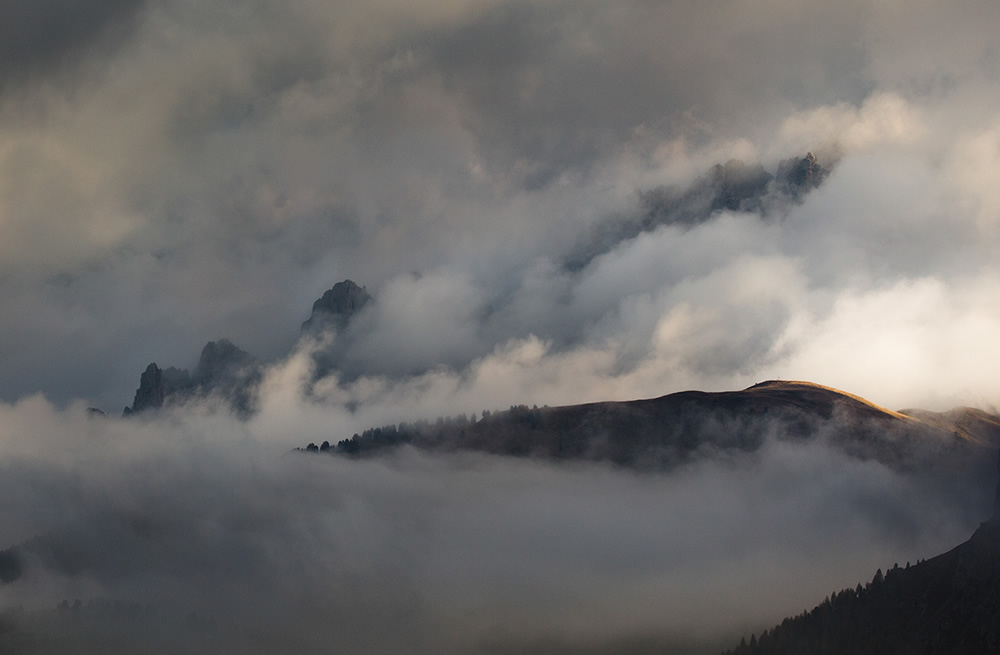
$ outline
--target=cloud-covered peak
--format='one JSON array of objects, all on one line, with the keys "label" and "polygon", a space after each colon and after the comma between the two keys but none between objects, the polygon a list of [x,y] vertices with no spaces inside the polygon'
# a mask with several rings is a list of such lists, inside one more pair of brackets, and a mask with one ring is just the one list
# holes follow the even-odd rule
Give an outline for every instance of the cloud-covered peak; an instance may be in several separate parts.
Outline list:
[{"label": "cloud-covered peak", "polygon": [[[859,298],[891,296],[890,304],[916,302],[898,293],[940,284],[940,299],[989,294],[995,157],[996,52],[982,26],[994,10],[981,3],[958,7],[923,7],[919,18],[901,6],[864,1],[797,8],[740,1],[712,7],[677,4],[513,1],[432,3],[418,10],[394,0],[359,7],[294,1],[281,9],[173,0],[154,4],[106,2],[81,21],[55,7],[10,10],[4,25],[45,38],[7,40],[10,66],[32,71],[0,89],[0,300],[6,309],[0,337],[7,367],[0,374],[0,395],[12,400],[41,390],[63,403],[84,394],[92,405],[112,407],[131,394],[133,375],[155,358],[187,369],[204,342],[222,334],[268,362],[284,356],[299,338],[296,316],[333,280],[359,279],[379,301],[365,342],[352,350],[351,375],[419,373],[440,362],[457,367],[534,335],[560,356],[608,351],[618,375],[647,362],[662,392],[689,386],[730,387],[781,373],[853,386],[842,368],[813,356],[818,338]],[[871,383],[870,394],[915,403],[911,381],[944,370],[948,397],[981,393],[952,328],[942,324],[908,352],[916,363],[935,350],[946,363]],[[793,198],[769,221],[736,221],[733,215],[772,207],[756,162],[773,177],[766,187]],[[951,325],[993,324],[973,300],[935,306],[933,315],[959,312]],[[670,209],[703,183],[710,222]],[[764,274],[777,281],[763,302],[742,302],[738,287]],[[912,45],[940,43],[949,34],[963,34],[939,57]],[[669,363],[650,358],[668,332],[676,335]],[[814,176],[800,157],[811,150],[824,170],[839,161],[833,174]],[[870,321],[863,329],[867,344],[886,339]],[[433,313],[453,326],[439,331],[426,327]],[[746,162],[746,180],[727,164],[731,159]]]},{"label": "cloud-covered peak", "polygon": [[325,329],[332,328],[341,330],[346,327],[351,318],[367,304],[372,298],[364,287],[358,286],[353,280],[348,279],[336,284],[313,303],[311,315],[302,325],[302,332],[321,332]]}]

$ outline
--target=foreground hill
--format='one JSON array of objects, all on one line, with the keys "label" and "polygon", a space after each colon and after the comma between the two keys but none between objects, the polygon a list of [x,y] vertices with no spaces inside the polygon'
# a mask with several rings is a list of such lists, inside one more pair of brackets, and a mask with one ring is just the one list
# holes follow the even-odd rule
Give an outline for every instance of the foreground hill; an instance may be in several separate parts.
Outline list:
[{"label": "foreground hill", "polygon": [[549,408],[518,406],[477,419],[464,417],[377,427],[334,444],[311,445],[306,449],[356,456],[374,455],[404,444],[435,452],[476,451],[500,455],[565,460],[601,461],[641,469],[662,470],[687,461],[698,455],[721,451],[756,451],[769,436],[784,440],[827,439],[855,458],[873,459],[896,468],[917,467],[981,455],[984,446],[1000,446],[1000,417],[965,407],[945,413],[909,410],[905,413],[884,409],[852,394],[808,382],[768,381],[741,391],[710,393],[690,390],[653,399],[624,402],[604,402]]},{"label": "foreground hill", "polygon": [[941,555],[905,568],[895,567],[883,575],[880,569],[869,584],[835,593],[811,611],[786,620],[772,630],[741,644],[725,655],[923,655],[976,655],[1000,652],[1000,522],[996,517],[983,524],[968,541]]}]

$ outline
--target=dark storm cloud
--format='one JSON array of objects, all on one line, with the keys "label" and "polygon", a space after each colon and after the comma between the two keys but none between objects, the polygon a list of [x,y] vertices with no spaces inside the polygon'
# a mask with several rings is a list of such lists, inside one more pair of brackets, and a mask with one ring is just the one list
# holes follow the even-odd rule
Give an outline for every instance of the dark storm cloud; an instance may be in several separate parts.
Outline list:
[{"label": "dark storm cloud", "polygon": [[[292,343],[312,301],[335,282],[350,277],[380,297],[377,315],[350,351],[352,376],[449,368],[459,377],[513,353],[545,349],[538,364],[570,389],[585,388],[557,373],[579,365],[592,376],[589,400],[607,392],[648,395],[689,386],[740,386],[762,376],[791,374],[850,386],[858,378],[821,362],[807,334],[827,334],[855,301],[938,286],[942,292],[921,297],[936,303],[960,286],[969,290],[957,325],[991,324],[995,317],[972,307],[993,289],[984,245],[994,242],[994,209],[996,54],[974,8],[925,6],[927,16],[911,16],[901,4],[861,2],[794,8],[778,0],[760,3],[439,2],[417,8],[390,0],[370,5],[293,2],[281,8],[175,0],[151,5],[98,5],[79,26],[80,37],[31,40],[39,49],[77,53],[106,42],[100,25],[128,25],[128,36],[69,80],[34,78],[0,95],[0,294],[5,313],[0,350],[12,365],[0,375],[0,395],[10,399],[41,390],[64,402],[80,394],[111,410],[127,403],[145,364],[190,366],[205,341],[226,337],[266,360],[280,359]],[[581,235],[612,216],[637,212],[637,193],[665,186],[684,188],[713,165],[737,157],[775,171],[778,160],[816,148],[844,155],[837,173],[779,222],[731,214],[688,232],[663,227],[624,241],[572,275],[559,267]],[[933,350],[961,351],[945,324],[912,343]],[[913,44],[956,42],[946,56],[932,57]],[[13,18],[51,14],[11,5]],[[918,400],[897,387],[883,402]],[[23,24],[45,26],[48,18],[23,18]]]},{"label": "dark storm cloud", "polygon": [[557,3],[505,3],[473,16],[468,22],[417,37],[414,48],[430,52],[426,73],[441,76],[445,90],[467,109],[462,118],[478,138],[483,153],[500,170],[509,169],[515,181],[530,190],[549,184],[562,174],[586,174],[607,156],[620,150],[640,129],[668,137],[683,134],[701,142],[721,135],[740,136],[775,125],[788,110],[835,101],[859,102],[872,87],[864,71],[863,49],[844,46],[843,33],[859,33],[865,13],[813,6],[777,16],[773,5],[750,6],[732,3],[707,6],[681,2],[620,4],[561,2]]},{"label": "dark storm cloud", "polygon": [[145,0],[100,0],[96,2],[79,0],[45,0],[27,3],[14,0],[4,0],[0,5],[0,66],[0,83],[23,81],[33,75],[44,75],[87,55],[91,49],[104,50],[125,38],[134,23],[137,14],[145,4]]}]

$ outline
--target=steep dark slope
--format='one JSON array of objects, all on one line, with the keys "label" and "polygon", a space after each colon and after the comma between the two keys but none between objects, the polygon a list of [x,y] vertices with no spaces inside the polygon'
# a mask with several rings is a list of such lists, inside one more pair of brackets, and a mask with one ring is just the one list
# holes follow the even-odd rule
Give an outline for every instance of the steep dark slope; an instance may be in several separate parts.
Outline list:
[{"label": "steep dark slope", "polygon": [[302,324],[301,329],[303,333],[316,333],[332,327],[341,330],[345,328],[353,316],[373,300],[365,288],[348,279],[337,283],[314,302],[310,317]]},{"label": "steep dark slope", "polygon": [[550,408],[515,407],[474,420],[464,417],[375,428],[328,446],[309,448],[351,455],[373,455],[404,443],[425,450],[449,452],[467,450],[510,456],[529,456],[557,460],[607,461],[619,465],[652,470],[670,468],[700,454],[721,451],[754,451],[769,437],[780,439],[826,439],[853,456],[876,460],[899,469],[981,456],[983,444],[1000,445],[1000,419],[976,410],[958,410],[950,414],[935,414],[929,420],[884,409],[853,395],[811,383],[771,381],[740,391],[712,393],[688,391],[653,399],[624,402],[606,402]]},{"label": "steep dark slope", "polygon": [[834,594],[817,607],[741,644],[725,655],[790,655],[795,654],[838,655],[974,655],[1000,653],[1000,523],[995,517],[978,529],[968,541],[941,555],[905,568],[895,567],[884,574],[879,570],[870,583]]}]

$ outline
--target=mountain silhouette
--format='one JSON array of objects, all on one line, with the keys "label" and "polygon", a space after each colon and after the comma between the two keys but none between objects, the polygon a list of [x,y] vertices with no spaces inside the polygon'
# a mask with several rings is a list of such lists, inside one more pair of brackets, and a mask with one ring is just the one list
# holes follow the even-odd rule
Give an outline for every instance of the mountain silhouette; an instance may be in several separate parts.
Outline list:
[{"label": "mountain silhouette", "polygon": [[201,353],[198,364],[193,373],[172,367],[161,369],[155,362],[150,364],[140,377],[140,384],[135,394],[132,405],[123,411],[126,416],[184,402],[193,398],[204,398],[214,395],[223,398],[238,415],[246,416],[253,411],[256,387],[262,377],[263,367],[261,362],[226,339],[206,343]]},{"label": "mountain silhouette", "polygon": [[[203,399],[213,396],[223,399],[239,417],[247,418],[256,411],[256,392],[263,375],[264,363],[226,339],[208,342],[204,347],[194,372],[173,367],[161,368],[153,361],[142,374],[131,406],[126,407],[123,414],[127,416],[168,406],[176,406],[195,399]],[[358,311],[373,299],[364,288],[348,279],[337,283],[313,303],[311,315],[300,327],[304,335],[315,337],[322,336],[324,332],[343,330]],[[320,351],[317,355],[317,369],[327,372],[335,368],[336,362],[329,353]]]},{"label": "mountain silhouette", "polygon": [[348,279],[337,283],[314,302],[310,318],[305,321],[301,327],[302,332],[315,333],[333,327],[341,330],[345,328],[352,317],[373,299],[364,287],[357,285],[353,280]]},{"label": "mountain silhouette", "polygon": [[809,382],[767,381],[741,391],[715,392],[686,391],[651,399],[622,402],[602,402],[550,408],[516,406],[475,419],[463,416],[373,428],[349,438],[306,449],[355,456],[373,456],[404,444],[432,452],[474,451],[509,456],[564,460],[600,461],[645,470],[665,470],[702,455],[722,451],[753,452],[770,437],[782,440],[824,439],[853,457],[875,460],[898,469],[957,463],[980,457],[984,446],[1000,446],[1000,418],[972,408],[961,408],[944,413],[910,410],[905,413],[888,410],[849,393]]}]

